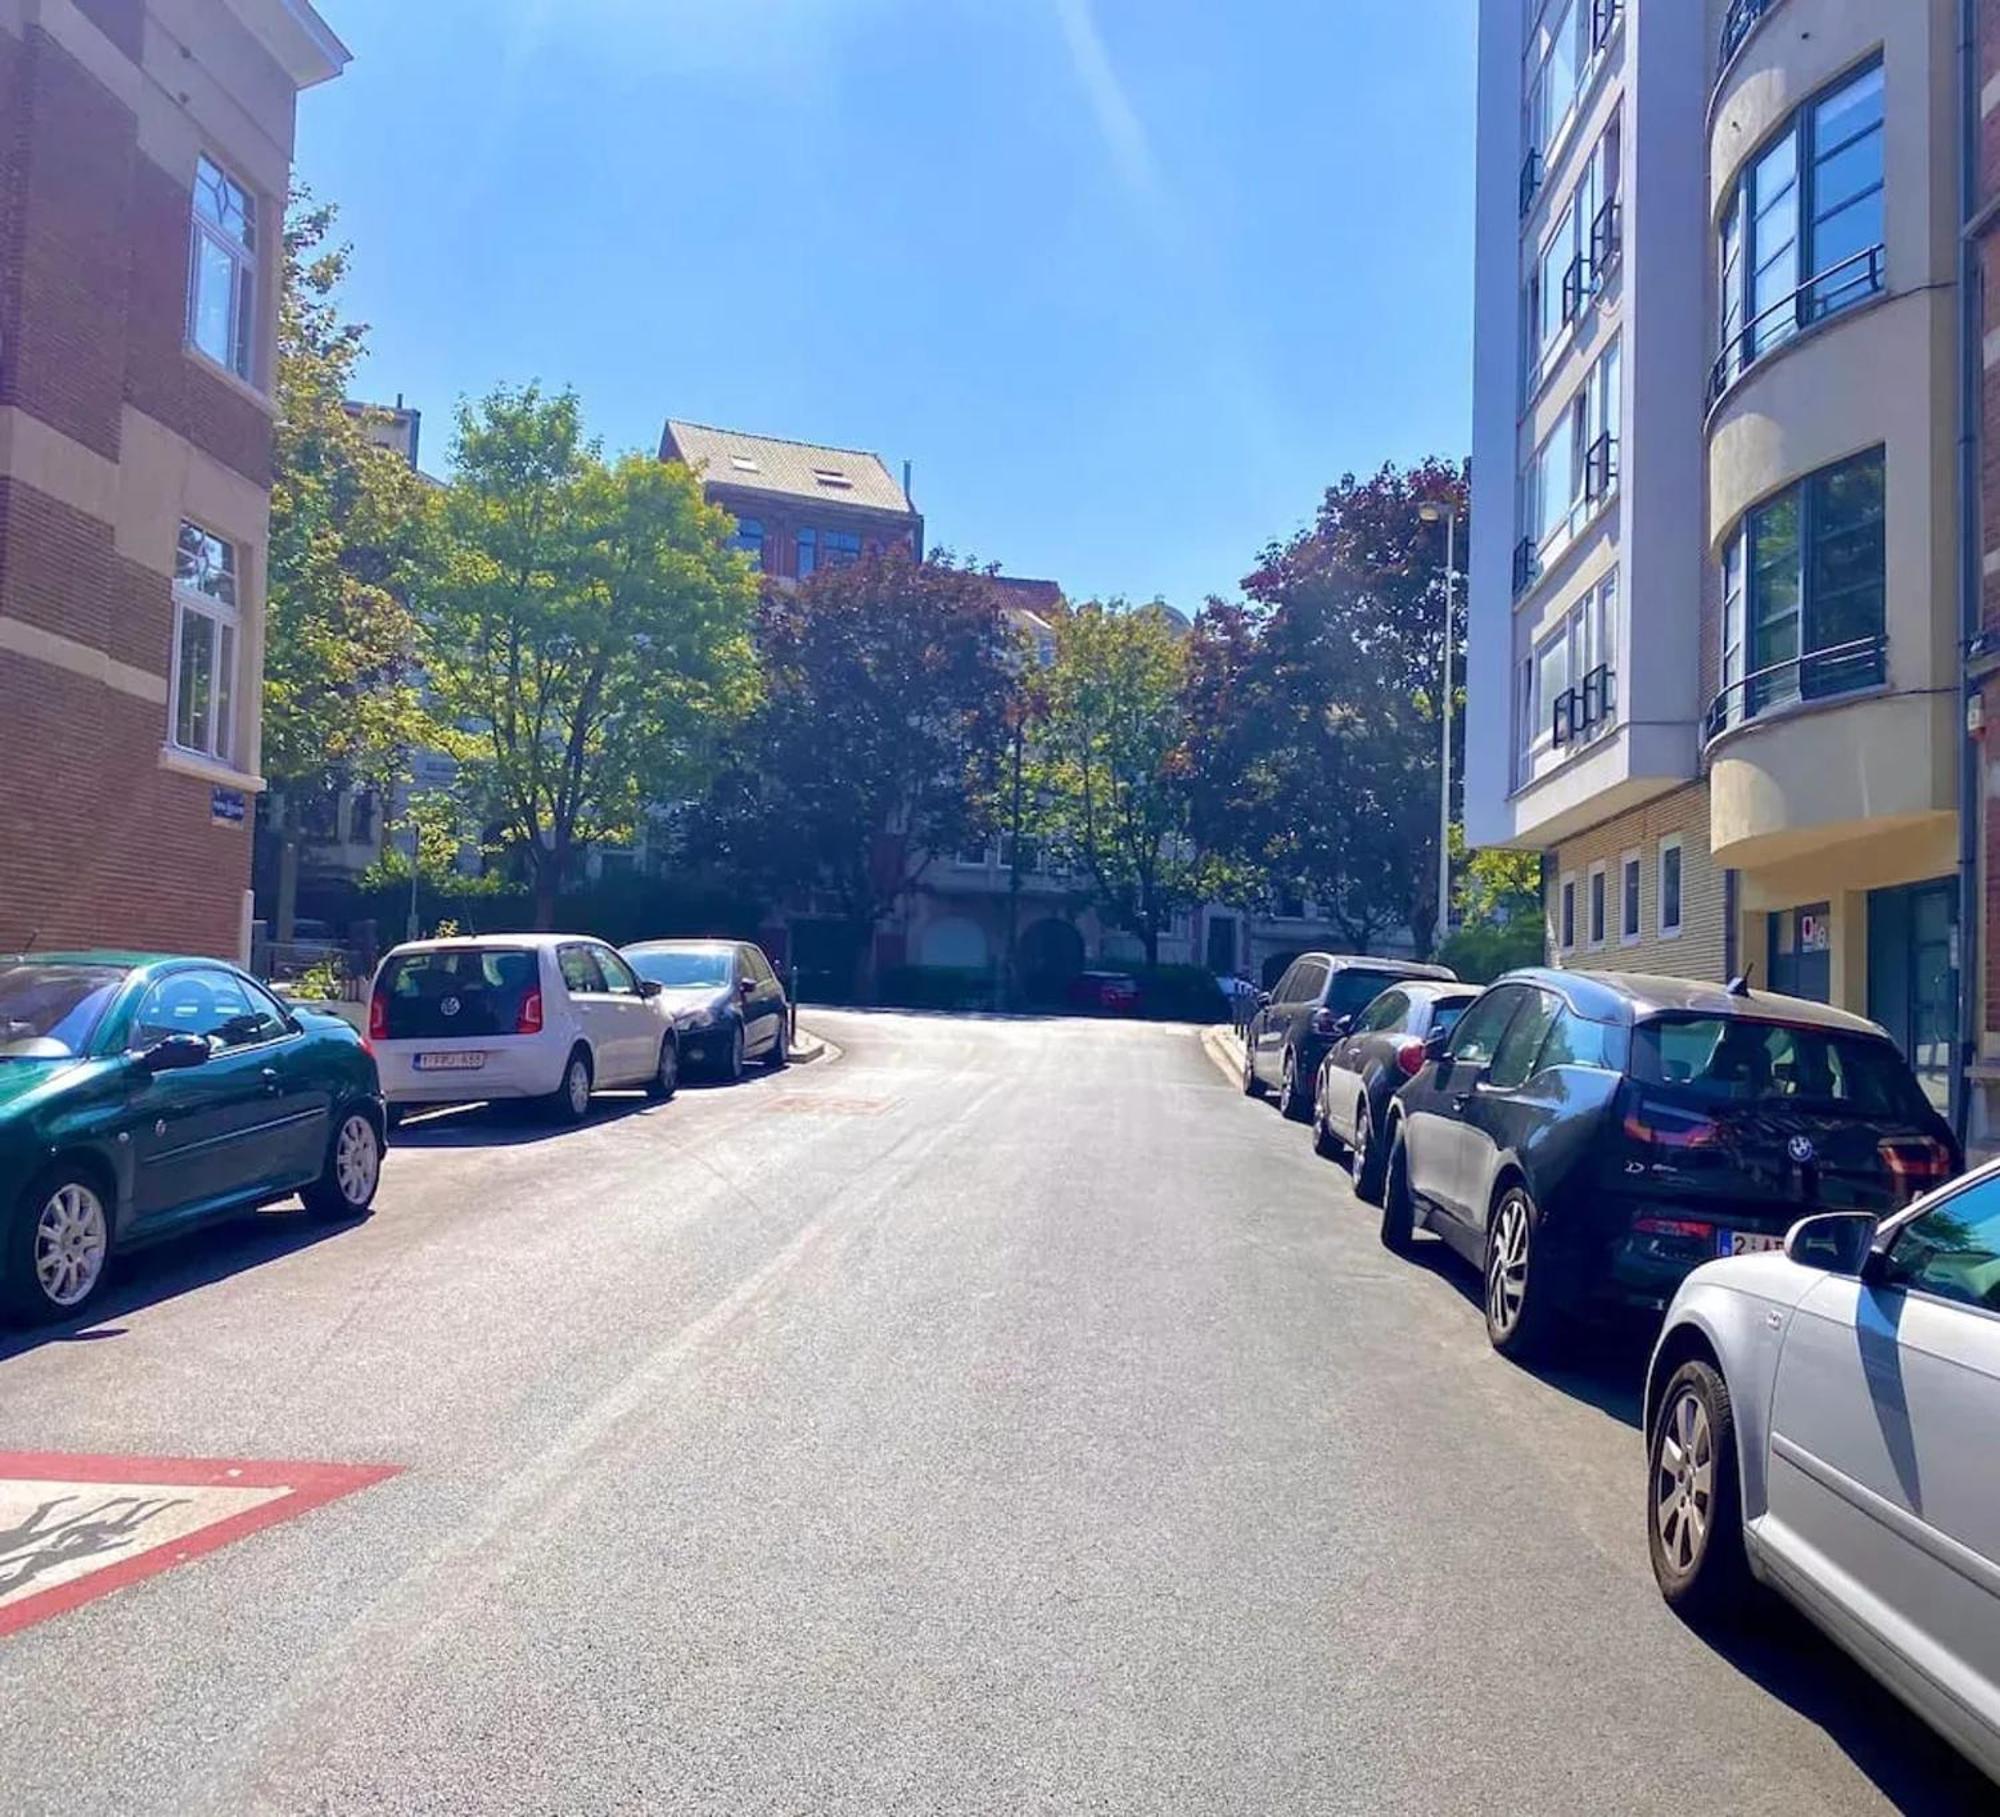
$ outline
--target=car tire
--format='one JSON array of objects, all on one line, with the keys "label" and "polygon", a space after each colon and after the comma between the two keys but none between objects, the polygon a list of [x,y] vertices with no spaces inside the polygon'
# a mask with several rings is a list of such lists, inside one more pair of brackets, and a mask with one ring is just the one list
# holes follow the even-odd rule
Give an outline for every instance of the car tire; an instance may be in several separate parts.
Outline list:
[{"label": "car tire", "polygon": [[671,1035],[663,1040],[655,1072],[646,1084],[646,1095],[655,1102],[668,1102],[675,1096],[679,1084],[680,1068],[678,1041]]},{"label": "car tire", "polygon": [[1667,1604],[1693,1624],[1713,1623],[1742,1612],[1753,1586],[1744,1539],[1739,1468],[1731,1399],[1725,1379],[1708,1361],[1696,1359],[1684,1363],[1669,1381],[1650,1437],[1647,1517],[1649,1552],[1656,1581]]},{"label": "car tire", "polygon": [[396,1104],[390,1104],[385,1107],[385,1128],[387,1132],[393,1132],[402,1128],[406,1117],[406,1107]]},{"label": "car tire", "polygon": [[1320,1157],[1331,1161],[1341,1159],[1344,1147],[1335,1136],[1326,1119],[1323,1094],[1316,1092],[1312,1117],[1313,1151]]},{"label": "car tire", "polygon": [[743,1024],[739,1021],[733,1025],[728,1054],[722,1065],[722,1078],[730,1084],[741,1083],[746,1071],[746,1038]]},{"label": "car tire", "polygon": [[1296,1051],[1288,1049],[1285,1060],[1279,1102],[1280,1113],[1286,1120],[1303,1123],[1310,1119],[1310,1111],[1301,1092]]},{"label": "car tire", "polygon": [[1266,1096],[1268,1089],[1256,1073],[1250,1037],[1246,1034],[1242,1093],[1249,1098],[1262,1101]]},{"label": "car tire", "polygon": [[1407,1147],[1404,1133],[1400,1123],[1391,1137],[1381,1204],[1380,1239],[1384,1247],[1399,1255],[1409,1255],[1415,1247],[1416,1221],[1414,1199],[1409,1181]]},{"label": "car tire", "polygon": [[1365,1094],[1356,1105],[1355,1138],[1348,1151],[1355,1195],[1364,1203],[1379,1206],[1383,1204],[1386,1158],[1384,1144],[1375,1137],[1373,1117]]},{"label": "car tire", "polygon": [[562,1082],[543,1102],[547,1116],[558,1125],[573,1126],[581,1124],[588,1116],[593,1077],[589,1054],[580,1044],[572,1050],[566,1062]]},{"label": "car tire", "polygon": [[38,1175],[19,1198],[0,1244],[0,1308],[22,1323],[48,1323],[80,1316],[99,1295],[109,1268],[113,1214],[103,1182],[86,1168],[59,1164]]},{"label": "car tire", "polygon": [[1488,1221],[1483,1276],[1485,1313],[1488,1335],[1493,1348],[1511,1360],[1524,1363],[1546,1352],[1558,1317],[1549,1288],[1547,1268],[1536,1267],[1536,1253],[1542,1230],[1540,1215],[1526,1187],[1514,1183],[1499,1194]]},{"label": "car tire", "polygon": [[350,1108],[338,1120],[330,1134],[322,1174],[301,1190],[300,1198],[310,1216],[331,1221],[357,1220],[368,1216],[379,1184],[384,1148],[379,1129],[365,1111]]},{"label": "car tire", "polygon": [[766,1058],[766,1064],[769,1071],[776,1072],[785,1070],[790,1065],[790,1039],[788,1019],[781,1017],[772,1048]]}]

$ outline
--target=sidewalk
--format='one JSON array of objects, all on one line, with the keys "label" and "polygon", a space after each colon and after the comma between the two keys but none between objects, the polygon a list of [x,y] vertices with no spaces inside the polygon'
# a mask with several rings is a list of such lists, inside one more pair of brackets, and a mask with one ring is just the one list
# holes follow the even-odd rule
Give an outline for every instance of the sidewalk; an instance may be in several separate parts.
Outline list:
[{"label": "sidewalk", "polygon": [[1241,1084],[1245,1062],[1245,1048],[1240,1035],[1231,1027],[1212,1025],[1201,1030],[1200,1039],[1204,1052],[1232,1084]]},{"label": "sidewalk", "polygon": [[790,1051],[790,1060],[792,1065],[807,1065],[818,1061],[839,1058],[840,1050],[823,1037],[815,1034],[802,1027],[795,1026]]}]

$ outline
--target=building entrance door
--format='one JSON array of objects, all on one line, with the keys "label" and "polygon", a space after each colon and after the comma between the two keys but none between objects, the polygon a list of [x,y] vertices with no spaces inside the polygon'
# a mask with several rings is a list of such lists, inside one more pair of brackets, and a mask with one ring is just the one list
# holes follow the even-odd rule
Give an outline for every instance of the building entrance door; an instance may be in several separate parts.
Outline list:
[{"label": "building entrance door", "polygon": [[1823,1003],[1830,1002],[1831,977],[1830,904],[1821,903],[1769,914],[1770,989],[1780,993]]},{"label": "building entrance door", "polygon": [[1207,922],[1207,969],[1214,975],[1224,977],[1235,975],[1239,966],[1237,922],[1235,916],[1211,913]]},{"label": "building entrance door", "polygon": [[1948,1109],[1957,1006],[1958,885],[1954,879],[1941,879],[1919,884],[1869,892],[1869,1017],[1886,1027],[1910,1061],[1927,1094],[1942,1113]]}]

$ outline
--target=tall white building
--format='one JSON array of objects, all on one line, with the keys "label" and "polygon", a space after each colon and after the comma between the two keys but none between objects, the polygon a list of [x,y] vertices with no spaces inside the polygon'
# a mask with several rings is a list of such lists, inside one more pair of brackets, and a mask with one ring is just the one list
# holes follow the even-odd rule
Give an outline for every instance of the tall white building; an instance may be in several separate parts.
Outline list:
[{"label": "tall white building", "polygon": [[1726,959],[1724,884],[1709,862],[1700,729],[1704,382],[1707,374],[1704,129],[1710,63],[1706,7],[1693,0],[1484,0],[1480,13],[1473,533],[1468,668],[1467,832],[1470,842],[1546,852],[1551,953],[1560,963],[1718,976]]}]

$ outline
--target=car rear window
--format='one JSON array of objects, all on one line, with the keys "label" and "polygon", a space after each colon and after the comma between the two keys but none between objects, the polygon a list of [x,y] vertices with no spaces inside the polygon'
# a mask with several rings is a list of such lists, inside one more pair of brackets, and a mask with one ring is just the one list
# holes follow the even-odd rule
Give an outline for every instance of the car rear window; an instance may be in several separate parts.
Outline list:
[{"label": "car rear window", "polygon": [[376,987],[385,1002],[387,1039],[428,1039],[485,1036],[514,1033],[526,995],[538,987],[539,971],[536,952],[528,949],[471,948],[434,950],[391,956]]},{"label": "car rear window", "polygon": [[713,949],[627,949],[623,955],[641,977],[670,989],[689,988],[719,988],[727,985],[729,978],[729,957],[726,951]]},{"label": "car rear window", "polygon": [[122,968],[15,960],[0,961],[0,1060],[73,1058],[84,1052],[103,1013],[128,976]]},{"label": "car rear window", "polygon": [[1334,975],[1328,994],[1326,1007],[1337,1016],[1353,1016],[1366,1007],[1387,988],[1402,982],[1402,975],[1398,973],[1354,968],[1342,968]]},{"label": "car rear window", "polygon": [[1875,1115],[1904,1117],[1925,1115],[1927,1100],[1898,1051],[1886,1041],[1829,1030],[1734,1017],[1675,1017],[1642,1022],[1633,1032],[1631,1075],[1643,1085],[1671,1087],[1679,1094],[1711,1103],[1808,1103]]}]

